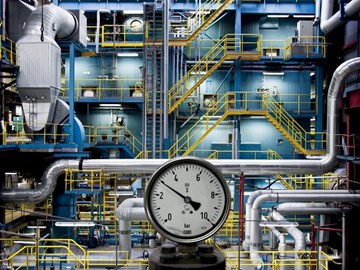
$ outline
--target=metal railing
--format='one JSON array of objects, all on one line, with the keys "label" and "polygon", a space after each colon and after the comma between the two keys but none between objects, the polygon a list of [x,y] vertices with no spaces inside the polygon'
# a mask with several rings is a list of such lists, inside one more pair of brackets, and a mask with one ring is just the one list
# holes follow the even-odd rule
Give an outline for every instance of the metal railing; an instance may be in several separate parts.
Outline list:
[{"label": "metal railing", "polygon": [[121,144],[125,146],[136,156],[142,151],[142,142],[128,129],[124,126],[112,125],[114,126],[97,126],[87,130],[93,130],[93,133],[88,135],[88,142],[91,143],[104,144],[108,143],[117,145]]},{"label": "metal railing", "polygon": [[8,38],[2,35],[0,35],[0,56],[2,60],[14,65],[16,64],[16,43]]},{"label": "metal railing", "polygon": [[[265,111],[268,113],[266,116],[269,120],[282,134],[285,137],[300,151],[304,154],[307,154],[312,151],[315,153],[314,149],[311,149],[311,144],[310,142],[314,143],[315,141],[312,137],[320,137],[319,141],[323,146],[325,143],[325,132],[308,132],[297,122],[290,115],[284,108],[282,103],[278,102],[273,95],[264,94],[262,99],[262,103]],[[318,154],[323,154],[324,152],[322,149]]]},{"label": "metal railing", "polygon": [[304,55],[307,59],[311,56],[317,56],[325,59],[327,50],[326,49],[327,44],[326,43],[326,38],[323,36],[302,36],[300,37],[290,37],[285,40],[284,49],[285,54],[284,55],[284,59],[287,60],[295,56]]},{"label": "metal railing", "polygon": [[[77,101],[83,98],[94,98],[99,100],[99,101],[103,98],[120,98],[120,100],[127,98],[133,97],[133,94],[143,93],[143,91],[141,79],[132,79],[110,78],[99,78],[95,79],[79,79],[75,80],[75,100]],[[62,96],[65,97],[69,97],[69,80],[65,79],[63,83]]]},{"label": "metal railing", "polygon": [[65,191],[67,191],[71,192],[75,190],[80,188],[87,189],[92,192],[96,190],[100,190],[103,188],[105,180],[103,177],[103,171],[101,170],[82,170],[66,169],[65,172]]},{"label": "metal railing", "polygon": [[[256,115],[268,116],[275,120],[274,125],[284,126],[285,131],[296,138],[287,138],[298,141],[299,133],[303,132],[309,136],[305,138],[301,137],[300,146],[309,145],[313,141],[314,132],[306,132],[287,112],[283,107],[290,106],[294,107],[299,114],[303,106],[307,107],[313,105],[313,101],[310,99],[311,95],[308,95],[308,102],[304,101],[304,97],[300,94],[291,96],[300,101],[294,102],[292,98],[289,99],[290,94],[283,97],[283,101],[281,106],[271,95],[267,95],[250,92],[230,92],[223,95],[217,95],[216,102],[212,103],[211,107],[207,107],[207,112],[202,116],[182,135],[179,138],[169,149],[169,158],[179,155],[186,155],[193,152],[195,148],[208,133],[213,129],[224,119],[229,115],[238,114]],[[320,143],[325,143],[325,139],[321,139]],[[321,138],[325,138],[321,132]],[[240,109],[235,108],[240,107]]]},{"label": "metal railing", "polygon": [[[143,36],[144,34],[142,18],[138,19],[138,24],[134,25],[127,24],[115,25],[103,25],[101,28],[101,46],[105,48],[108,47],[143,47]],[[113,32],[115,28],[115,33]]]},{"label": "metal railing", "polygon": [[2,130],[2,145],[17,144],[28,144],[32,143],[51,144],[56,144],[65,142],[67,137],[71,135],[67,133],[66,134],[63,128],[70,125],[66,124],[46,124],[46,127],[40,132],[26,132],[25,127],[26,123],[21,121],[22,122],[4,122]]},{"label": "metal railing", "polygon": [[169,113],[173,112],[192,92],[204,82],[206,78],[210,76],[225,60],[232,59],[234,60],[241,56],[242,58],[251,57],[249,58],[255,57],[256,58],[260,56],[261,48],[261,36],[257,34],[241,34],[237,35],[233,34],[227,34],[214,46],[179,80],[170,88],[168,93],[169,105]]}]

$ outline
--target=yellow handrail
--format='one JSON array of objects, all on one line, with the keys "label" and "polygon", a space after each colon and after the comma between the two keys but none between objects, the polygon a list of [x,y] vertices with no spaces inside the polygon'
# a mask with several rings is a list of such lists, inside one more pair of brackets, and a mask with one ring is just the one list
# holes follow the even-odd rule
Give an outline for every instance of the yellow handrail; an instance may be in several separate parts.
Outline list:
[{"label": "yellow handrail", "polygon": [[109,142],[108,139],[110,139],[110,142],[117,144],[121,143],[129,146],[132,152],[135,156],[139,154],[142,150],[142,142],[139,140],[137,138],[131,131],[124,126],[120,126],[115,125],[111,126],[97,126],[94,128],[93,141],[98,142]]},{"label": "yellow handrail", "polygon": [[0,35],[0,58],[3,59],[9,63],[15,65],[16,63],[16,43],[8,38],[2,35]]},{"label": "yellow handrail", "polygon": [[[70,136],[70,134],[64,132],[63,128],[70,125],[66,124],[48,123],[42,132],[26,132],[25,125],[28,124],[22,121],[17,122],[11,122],[13,123],[5,122],[3,124],[3,129],[2,136],[3,134],[2,143],[3,145],[12,144],[25,144],[34,143],[53,144],[57,144],[66,141],[66,137]],[[57,130],[60,130],[57,128],[61,128],[61,133]],[[47,131],[52,129],[52,132]]]},{"label": "yellow handrail", "polygon": [[[290,136],[286,136],[286,134],[282,134],[289,140],[291,140],[303,154],[309,154],[311,137],[315,133],[308,132],[293,118],[290,115],[283,107],[283,103],[276,101],[273,95],[263,94],[263,98],[262,98],[264,109],[268,114],[266,115],[277,128],[281,128]],[[321,137],[324,138],[324,133],[320,132]]]},{"label": "yellow handrail", "polygon": [[[119,78],[110,78],[106,78],[88,79],[75,79],[75,99],[76,101],[82,98],[94,98],[100,100],[104,97],[114,97],[122,99],[127,98],[132,98],[133,90],[142,90],[142,83],[140,78],[131,79]],[[64,79],[64,85],[62,91],[62,97],[69,97],[69,79]],[[139,74],[140,77],[140,71]]]},{"label": "yellow handrail", "polygon": [[295,53],[296,55],[303,54],[307,58],[312,55],[321,55],[324,59],[326,56],[326,37],[322,36],[303,36],[299,37],[290,37],[285,40],[284,47],[284,60],[289,60]]},{"label": "yellow handrail", "polygon": [[170,88],[168,92],[169,106],[169,113],[173,112],[196,88],[200,86],[203,81],[208,77],[227,59],[236,59],[240,57],[252,57],[259,58],[261,53],[261,36],[257,34],[227,34],[203,56],[201,60],[194,65],[187,73]]}]

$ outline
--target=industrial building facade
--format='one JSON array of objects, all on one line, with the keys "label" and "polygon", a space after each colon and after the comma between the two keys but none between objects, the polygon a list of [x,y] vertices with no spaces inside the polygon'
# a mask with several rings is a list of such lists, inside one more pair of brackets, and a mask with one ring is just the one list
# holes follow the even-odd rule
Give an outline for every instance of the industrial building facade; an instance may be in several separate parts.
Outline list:
[{"label": "industrial building facade", "polygon": [[[165,241],[160,228],[148,220],[153,200],[146,194],[149,181],[156,181],[154,173],[174,159],[185,163],[169,170],[173,184],[165,183],[165,190],[174,196],[174,208],[179,197],[184,219],[199,211],[199,220],[206,220],[218,229],[203,240],[225,258],[224,269],[358,269],[360,262],[357,246],[360,239],[356,222],[359,211],[359,125],[357,121],[360,105],[359,74],[359,1],[262,0],[258,1],[223,0],[194,1],[52,0],[3,0],[1,6],[1,82],[0,197],[1,269],[157,269],[148,257]],[[209,199],[230,199],[229,212],[216,227],[204,202],[199,201],[207,187],[199,188],[207,168],[211,184],[213,174],[224,180],[230,193],[221,191],[217,184],[209,191]],[[163,201],[163,192],[158,186],[154,185],[155,206]],[[182,233],[189,234],[195,230],[194,225],[184,221]],[[176,213],[168,212],[164,223],[174,221]],[[188,168],[195,170],[194,182],[188,179]],[[189,267],[167,268],[162,269],[201,269]],[[211,269],[223,269],[206,262]]]}]

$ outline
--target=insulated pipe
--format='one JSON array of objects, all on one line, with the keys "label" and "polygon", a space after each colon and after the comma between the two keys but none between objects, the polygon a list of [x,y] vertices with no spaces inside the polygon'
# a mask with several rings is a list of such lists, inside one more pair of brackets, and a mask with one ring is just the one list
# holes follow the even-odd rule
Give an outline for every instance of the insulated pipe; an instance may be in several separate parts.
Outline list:
[{"label": "insulated pipe", "polygon": [[43,16],[44,32],[44,40],[56,44],[55,37],[65,40],[71,38],[77,29],[77,19],[73,14],[66,10],[53,4],[49,4],[42,7],[39,7],[31,13],[26,22],[22,37],[21,37],[17,43],[26,43],[27,41],[31,41],[33,37],[37,37],[41,35],[41,28],[42,18]]},{"label": "insulated pipe", "polygon": [[1,195],[0,199],[3,201],[6,201],[22,203],[34,202],[35,203],[42,202],[52,194],[55,189],[56,185],[56,180],[64,173],[66,168],[78,168],[78,161],[74,160],[58,160],[50,165],[44,173],[42,178],[41,185],[31,190],[20,189],[6,190],[2,189],[0,195]]},{"label": "insulated pipe", "polygon": [[269,201],[276,202],[283,201],[287,202],[289,201],[310,202],[314,201],[321,202],[334,201],[341,202],[360,201],[360,194],[354,194],[359,192],[359,191],[343,193],[345,192],[339,190],[338,194],[334,193],[327,193],[326,192],[318,193],[315,197],[313,193],[305,194],[289,192],[287,193],[281,193],[263,194],[259,196],[255,199],[253,204],[251,208],[250,217],[250,247],[250,251],[259,251],[262,243],[261,234],[261,229],[259,223],[261,220],[261,205],[266,201],[271,202]]},{"label": "insulated pipe", "polygon": [[[285,235],[278,230],[274,227],[269,227],[269,230],[275,235],[279,242],[278,246],[279,254],[280,258],[284,258],[286,253],[285,254],[286,248],[286,239]],[[285,270],[286,268],[285,266],[281,265],[280,266],[280,270]]]},{"label": "insulated pipe", "polygon": [[111,11],[109,10],[97,10],[97,20],[95,36],[96,53],[100,52],[99,51],[99,45],[100,29],[100,14],[103,13],[110,14],[111,16]]},{"label": "insulated pipe", "polygon": [[[346,21],[347,20],[342,20],[340,12],[340,10],[332,16],[331,16],[333,8],[334,1],[332,0],[328,0],[330,1],[322,1],[321,14],[320,28],[325,35],[329,33]],[[346,17],[350,17],[354,15],[359,12],[360,8],[360,0],[353,0],[347,4],[344,8],[344,14]]]},{"label": "insulated pipe", "polygon": [[245,233],[245,239],[243,245],[244,250],[249,250],[250,246],[251,225],[252,223],[251,211],[253,204],[256,199],[262,195],[271,194],[309,194],[312,196],[325,193],[326,194],[348,194],[348,191],[344,190],[274,190],[258,190],[254,192],[248,197],[246,204],[246,210]]},{"label": "insulated pipe", "polygon": [[[144,207],[144,203],[143,198],[130,198],[123,201],[116,210],[116,217],[119,221],[119,250],[128,252],[127,259],[131,259],[131,220],[147,220],[146,215]],[[122,260],[126,258],[124,253],[121,253]]]},{"label": "insulated pipe", "polygon": [[[338,131],[338,125],[337,102],[341,97],[341,87],[348,75],[360,69],[360,58],[358,57],[346,61],[337,68],[334,73],[328,90],[327,107],[327,154],[319,160],[305,160],[301,159],[287,160],[251,160],[247,159],[229,160],[208,160],[223,173],[249,173],[253,175],[257,174],[261,175],[266,174],[276,174],[280,173],[285,174],[295,172],[302,174],[320,174],[331,171],[337,163],[335,147],[335,135]],[[101,169],[107,172],[119,172],[131,174],[151,174],[164,163],[167,159],[147,159],[141,160],[113,159],[115,160],[90,159],[82,162],[80,167],[80,160],[77,167],[90,170]],[[13,196],[9,196],[7,190],[0,190],[0,199],[4,200],[4,196],[9,201],[17,201],[25,199],[17,195]],[[11,194],[21,194],[25,197],[29,197],[28,195],[14,190]],[[48,180],[56,183],[57,178],[52,178]],[[53,193],[44,194],[45,199]],[[45,171],[43,178],[49,178]],[[34,193],[31,189],[28,194]],[[56,164],[52,164],[49,169]],[[63,166],[63,171],[67,168]]]},{"label": "insulated pipe", "polygon": [[335,207],[333,203],[317,203],[313,202],[307,203],[292,202],[288,202],[286,203],[282,203],[271,209],[283,214],[296,214],[300,215],[311,214],[335,214],[341,212],[342,210],[341,208]]},{"label": "insulated pipe", "polygon": [[[295,244],[294,250],[295,248],[295,259],[299,259],[299,251],[305,251],[306,247],[306,239],[304,233],[296,227],[283,227],[291,236],[294,240]],[[271,211],[270,216],[273,220],[278,221],[287,221],[286,218],[276,211]],[[302,265],[295,264],[295,270],[304,270],[305,268],[305,264],[300,264]]]}]

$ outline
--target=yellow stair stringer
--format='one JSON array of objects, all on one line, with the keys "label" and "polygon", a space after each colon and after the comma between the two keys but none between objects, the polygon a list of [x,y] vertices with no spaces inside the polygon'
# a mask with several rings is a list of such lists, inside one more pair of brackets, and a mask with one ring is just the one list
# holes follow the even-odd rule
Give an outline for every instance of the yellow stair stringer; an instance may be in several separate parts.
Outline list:
[{"label": "yellow stair stringer", "polygon": [[[213,123],[211,127],[207,128],[207,129],[190,147],[181,155],[185,156],[189,155],[200,143],[211,131],[230,115],[264,115],[264,111],[254,111],[240,110],[236,110],[230,109],[232,110],[226,110],[223,115],[221,115],[219,119]],[[193,128],[188,129],[194,133],[191,134],[195,135],[199,130],[193,130]],[[170,157],[171,158],[175,156],[178,152],[179,151],[175,151]],[[174,145],[178,143],[177,141],[172,147],[174,149]],[[195,126],[199,123],[195,123],[194,126]],[[217,115],[217,116],[219,115],[215,114],[212,116]],[[211,118],[211,116],[208,117]]]},{"label": "yellow stair stringer", "polygon": [[103,208],[104,221],[108,224],[109,230],[108,228],[109,233],[113,234],[115,233],[117,224],[116,223],[116,219],[115,215],[117,204],[117,197],[116,195],[112,195],[108,194],[111,192],[115,193],[115,191],[113,190],[108,190],[103,192],[103,201],[102,210]]},{"label": "yellow stair stringer", "polygon": [[[201,78],[176,101],[169,109],[169,113],[171,113],[188,97],[191,93],[195,91],[195,89],[201,85],[225,60],[227,56],[223,56],[220,60],[207,71]],[[176,98],[176,96],[173,97]]]},{"label": "yellow stair stringer", "polygon": [[188,148],[188,150],[184,152],[183,156],[186,156],[193,151],[204,138],[217,126],[225,119],[228,117],[229,113],[230,112],[225,112],[215,123],[202,134],[200,138]]},{"label": "yellow stair stringer", "polygon": [[[186,46],[195,40],[208,26],[218,18],[221,14],[234,0],[227,0],[222,3],[220,7],[219,7],[212,13],[206,19],[194,32],[185,39],[170,39],[169,44],[171,46]],[[200,7],[197,11],[197,12],[202,13],[204,13],[209,10],[205,8]]]},{"label": "yellow stair stringer", "polygon": [[[302,154],[306,155],[311,154],[307,152],[299,142],[288,133],[285,128],[283,128],[281,124],[277,122],[273,116],[270,113],[266,112],[265,116],[272,125],[289,141],[289,143],[295,147],[295,149],[299,150]],[[293,121],[295,121],[294,119]]]},{"label": "yellow stair stringer", "polygon": [[274,176],[279,180],[280,180],[281,183],[289,190],[293,190],[293,187],[291,185],[290,186],[286,180],[284,180],[280,174],[275,174]]}]

